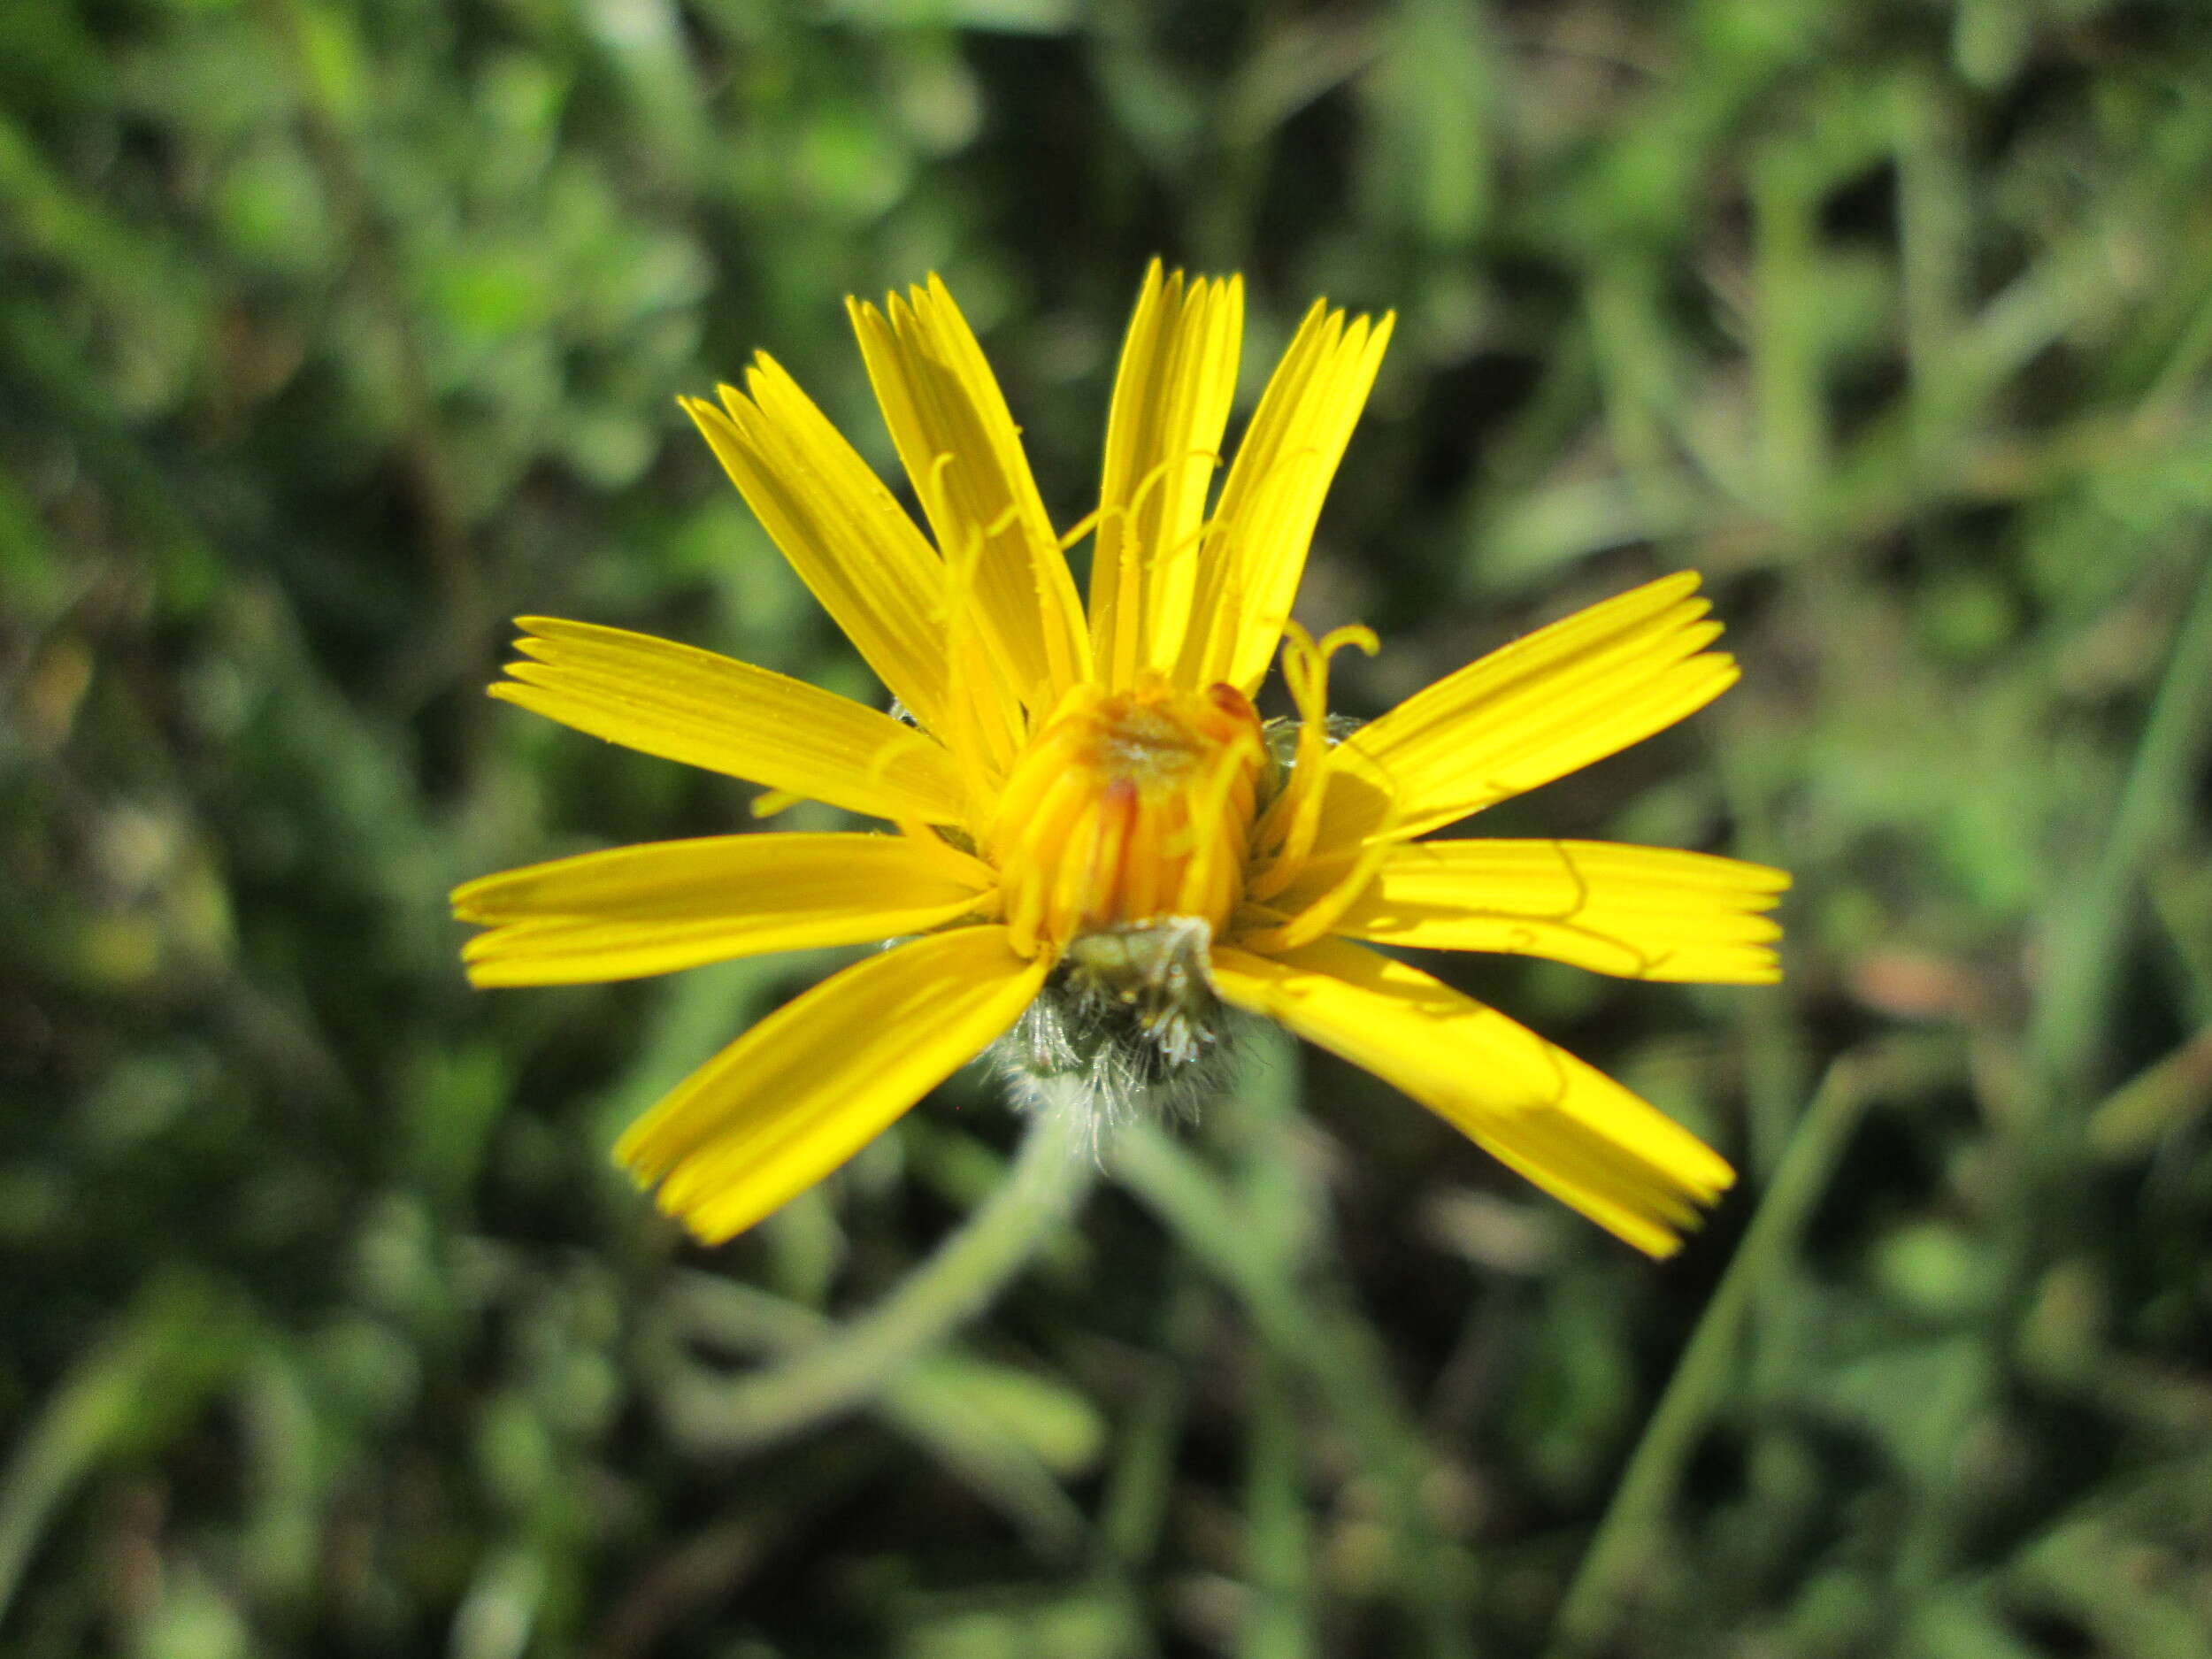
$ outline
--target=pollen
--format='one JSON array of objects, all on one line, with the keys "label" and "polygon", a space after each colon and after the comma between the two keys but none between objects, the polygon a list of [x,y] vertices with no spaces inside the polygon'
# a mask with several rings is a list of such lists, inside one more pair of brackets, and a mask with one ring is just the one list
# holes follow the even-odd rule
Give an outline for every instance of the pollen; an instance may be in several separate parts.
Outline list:
[{"label": "pollen", "polygon": [[1059,951],[1087,933],[1144,926],[1170,918],[1195,919],[1217,931],[1226,924],[1242,895],[1245,866],[1268,759],[1258,717],[1244,695],[1222,682],[1194,693],[1148,674],[1126,691],[1087,685],[1073,687],[1041,727],[1009,777],[990,830],[988,851],[1001,875],[1007,918],[1017,949]]}]

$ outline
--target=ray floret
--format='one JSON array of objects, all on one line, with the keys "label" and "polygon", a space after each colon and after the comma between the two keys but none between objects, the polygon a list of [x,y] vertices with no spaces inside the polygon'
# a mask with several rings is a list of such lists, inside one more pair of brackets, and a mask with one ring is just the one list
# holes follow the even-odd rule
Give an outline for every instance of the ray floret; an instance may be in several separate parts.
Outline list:
[{"label": "ray floret", "polygon": [[[1310,639],[1290,615],[1327,490],[1374,382],[1394,323],[1314,304],[1224,464],[1244,316],[1241,279],[1190,278],[1155,263],[1146,274],[1116,374],[1097,503],[1076,526],[1094,538],[1087,612],[1000,386],[941,280],[849,310],[875,392],[925,524],[919,526],[788,373],[763,354],[736,386],[683,405],[773,541],[896,701],[891,714],[709,651],[595,625],[530,617],[495,696],[612,742],[760,785],[763,807],[812,799],[878,822],[865,832],[736,833],[589,852],[469,881],[452,895],[456,916],[483,928],[462,951],[471,980],[487,987],[618,980],[766,952],[894,941],[770,1013],[632,1126],[616,1154],[703,1240],[728,1239],[833,1171],[956,1069],[995,1044],[1018,1086],[1069,1083],[1083,1101],[1190,1094],[1222,1075],[1225,1008],[1262,1014],[1387,1080],[1531,1181],[1642,1251],[1666,1255],[1733,1179],[1725,1161],[1632,1093],[1505,1016],[1374,948],[1535,955],[1616,977],[1757,985],[1775,980],[1782,872],[1715,855],[1592,841],[1424,837],[1650,736],[1701,708],[1737,678],[1692,572],[1659,578],[1491,652],[1348,735],[1327,706],[1331,654],[1379,646],[1362,626]],[[1251,701],[1279,647],[1294,716],[1265,726]]]}]

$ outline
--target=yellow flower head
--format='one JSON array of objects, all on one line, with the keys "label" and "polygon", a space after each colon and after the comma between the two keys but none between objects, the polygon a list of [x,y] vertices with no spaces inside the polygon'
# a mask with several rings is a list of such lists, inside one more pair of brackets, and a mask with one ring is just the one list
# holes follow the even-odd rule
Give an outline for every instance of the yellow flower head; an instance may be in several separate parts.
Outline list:
[{"label": "yellow flower head", "polygon": [[[1602,843],[1416,838],[1634,743],[1702,707],[1737,678],[1689,572],[1661,580],[1566,618],[1456,672],[1356,732],[1327,714],[1327,662],[1340,647],[1376,648],[1362,627],[1313,641],[1288,617],[1323,497],[1372,381],[1393,326],[1314,305],[1276,370],[1209,505],[1238,371],[1242,285],[1162,273],[1147,276],[1118,370],[1097,510],[1064,537],[1055,532],[978,342],[941,281],[850,311],[871,376],[933,542],[783,370],[762,354],[738,388],[685,405],[763,525],[897,700],[891,715],[726,657],[614,629],[532,617],[498,696],[603,738],[887,821],[895,833],[751,833],[611,849],[492,876],[457,890],[456,914],[488,927],[465,951],[479,986],[607,981],[764,952],[902,938],[783,1006],[709,1062],[625,1134],[617,1156],[703,1240],[727,1239],[835,1169],[945,1077],[995,1043],[1016,1079],[1068,1079],[1094,1096],[1165,1092],[1217,1074],[1225,1010],[1262,1013],[1394,1083],[1529,1179],[1642,1250],[1663,1255],[1732,1178],[1725,1162],[1634,1094],[1491,1009],[1363,943],[1540,955],[1606,973],[1667,980],[1770,982],[1780,872],[1711,856]],[[1264,725],[1251,701],[1279,646],[1294,717]],[[1094,534],[1087,612],[1064,553]]]}]

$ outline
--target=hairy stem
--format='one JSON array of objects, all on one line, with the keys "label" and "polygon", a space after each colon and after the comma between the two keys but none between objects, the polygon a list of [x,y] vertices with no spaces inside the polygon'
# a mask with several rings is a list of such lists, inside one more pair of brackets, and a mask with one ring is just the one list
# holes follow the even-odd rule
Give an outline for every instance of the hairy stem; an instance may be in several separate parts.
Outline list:
[{"label": "hairy stem", "polygon": [[732,1386],[718,1402],[718,1449],[745,1449],[778,1441],[867,1405],[899,1380],[911,1363],[984,1310],[1025,1267],[1078,1205],[1098,1177],[1097,1164],[1082,1150],[1089,1130],[1083,1113],[1064,1101],[1045,1098],[1033,1111],[1008,1177],[932,1255],[873,1309],[840,1325],[802,1351]]}]

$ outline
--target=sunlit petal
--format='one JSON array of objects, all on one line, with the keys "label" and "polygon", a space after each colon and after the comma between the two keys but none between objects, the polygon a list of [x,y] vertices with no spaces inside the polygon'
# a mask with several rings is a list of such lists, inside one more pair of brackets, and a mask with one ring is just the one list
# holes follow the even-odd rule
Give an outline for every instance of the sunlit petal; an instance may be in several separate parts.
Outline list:
[{"label": "sunlit petal", "polygon": [[779,951],[866,942],[932,929],[975,912],[994,883],[987,867],[949,849],[910,837],[837,833],[758,833],[638,845],[585,854],[485,877],[455,890],[455,915],[490,927],[464,948],[471,980],[480,987],[595,982],[661,973],[716,961]]},{"label": "sunlit petal", "polygon": [[522,618],[518,625],[530,632],[516,644],[527,660],[509,665],[510,679],[490,687],[491,695],[611,742],[884,818],[953,824],[964,815],[958,775],[943,748],[917,730],[858,703],[795,680],[706,651],[631,632],[554,618]]},{"label": "sunlit petal", "polygon": [[1532,955],[1623,977],[1675,981],[1769,983],[1780,977],[1772,945],[1781,929],[1765,915],[1789,884],[1787,875],[1768,867],[1696,853],[1591,841],[1464,840],[1390,847],[1367,887],[1333,923],[1333,932],[1379,942],[1414,947]]},{"label": "sunlit petal", "polygon": [[747,376],[747,391],[723,386],[721,408],[699,398],[682,401],[739,491],[795,569],[892,693],[925,724],[941,733],[947,692],[942,639],[946,587],[942,562],[880,480],[780,365],[763,353]]},{"label": "sunlit petal", "polygon": [[1165,276],[1157,259],[1150,266],[1124,348],[1111,401],[1090,585],[1090,610],[1094,656],[1101,679],[1118,688],[1133,685],[1140,671],[1173,667],[1189,618],[1208,493],[1235,387],[1242,316],[1241,279],[1187,280],[1181,271]]},{"label": "sunlit petal", "polygon": [[1478,660],[1425,689],[1351,735],[1330,761],[1355,776],[1330,797],[1317,844],[1321,856],[1345,852],[1372,832],[1373,783],[1396,802],[1393,836],[1409,840],[1625,749],[1701,709],[1739,678],[1733,658],[1705,649],[1721,632],[1694,594],[1699,578],[1686,572],[1653,582],[1555,623]]},{"label": "sunlit petal", "polygon": [[1050,703],[1088,672],[1088,641],[1076,591],[1001,389],[968,326],[942,282],[932,276],[927,285],[889,298],[885,310],[855,301],[849,306],[867,366],[896,448],[945,556],[975,562],[973,598],[1005,685],[1027,706]]},{"label": "sunlit petal", "polygon": [[1316,303],[1271,380],[1236,452],[1201,555],[1190,626],[1183,644],[1177,678],[1193,687],[1226,680],[1249,696],[1263,680],[1288,619],[1324,499],[1370,391],[1394,325],[1394,317],[1352,319]]},{"label": "sunlit petal", "polygon": [[623,1136],[615,1156],[642,1180],[657,1184],[658,1203],[709,1243],[733,1237],[842,1164],[933,1087],[1006,1031],[1040,989],[1049,964],[1015,955],[1002,926],[978,926],[919,939],[868,958],[815,987],[764,1019],[695,1072]]},{"label": "sunlit petal", "polygon": [[1448,1120],[1516,1171],[1651,1256],[1671,1255],[1700,1211],[1733,1182],[1729,1165],[1694,1137],[1626,1089],[1507,1018],[1410,967],[1351,944],[1328,940],[1271,959],[1233,949],[1216,951],[1213,972],[1221,995],[1233,1004],[1267,1016],[1390,1082]]}]

